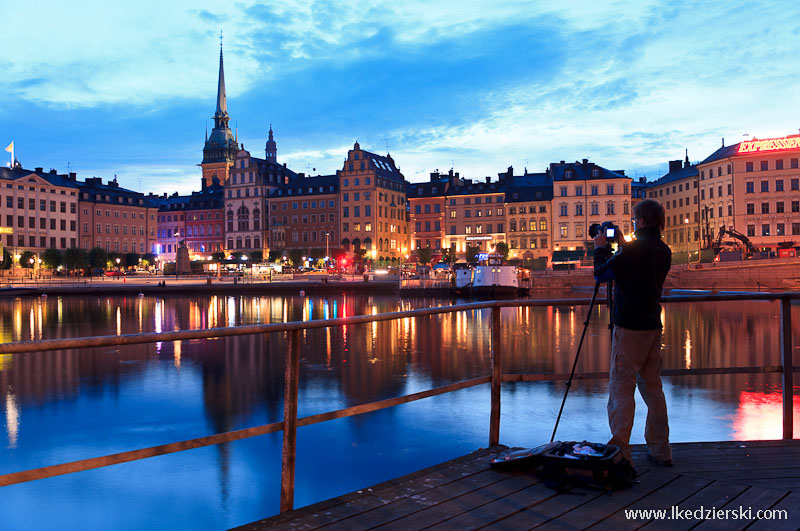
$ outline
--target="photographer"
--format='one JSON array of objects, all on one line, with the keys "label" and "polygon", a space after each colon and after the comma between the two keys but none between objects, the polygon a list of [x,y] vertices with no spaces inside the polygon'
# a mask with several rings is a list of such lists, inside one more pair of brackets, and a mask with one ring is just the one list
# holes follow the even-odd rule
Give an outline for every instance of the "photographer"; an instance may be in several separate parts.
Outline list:
[{"label": "photographer", "polygon": [[665,210],[656,200],[646,199],[636,204],[633,210],[634,240],[629,243],[622,242],[617,253],[612,255],[604,229],[595,235],[594,274],[598,282],[614,281],[612,322],[614,326],[613,332],[608,407],[609,423],[612,437],[609,443],[620,446],[624,457],[633,463],[629,442],[634,420],[635,401],[634,396],[636,385],[648,408],[645,430],[645,438],[649,449],[648,459],[662,466],[672,466],[667,409],[660,375],[662,360],[660,351],[662,330],[660,299],[664,282],[671,264],[671,249],[661,241],[661,232],[665,225]]}]

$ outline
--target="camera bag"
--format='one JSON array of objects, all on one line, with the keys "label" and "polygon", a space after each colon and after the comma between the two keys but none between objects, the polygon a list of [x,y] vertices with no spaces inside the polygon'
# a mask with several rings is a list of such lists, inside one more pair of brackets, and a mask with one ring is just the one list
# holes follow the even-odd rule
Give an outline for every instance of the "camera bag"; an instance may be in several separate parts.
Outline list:
[{"label": "camera bag", "polygon": [[549,487],[559,491],[566,491],[577,486],[587,486],[603,490],[615,490],[632,486],[636,475],[635,469],[622,455],[619,446],[599,443],[564,441],[554,446],[543,453],[541,457],[543,482]]}]

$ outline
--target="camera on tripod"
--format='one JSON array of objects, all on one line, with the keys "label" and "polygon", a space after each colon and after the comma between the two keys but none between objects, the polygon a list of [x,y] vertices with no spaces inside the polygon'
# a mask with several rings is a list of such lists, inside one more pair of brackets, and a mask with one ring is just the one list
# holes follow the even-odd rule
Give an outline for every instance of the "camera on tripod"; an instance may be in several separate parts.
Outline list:
[{"label": "camera on tripod", "polygon": [[595,238],[598,233],[605,234],[608,244],[615,243],[619,244],[622,236],[619,227],[615,225],[610,220],[602,223],[594,223],[590,225],[588,231],[591,238]]}]

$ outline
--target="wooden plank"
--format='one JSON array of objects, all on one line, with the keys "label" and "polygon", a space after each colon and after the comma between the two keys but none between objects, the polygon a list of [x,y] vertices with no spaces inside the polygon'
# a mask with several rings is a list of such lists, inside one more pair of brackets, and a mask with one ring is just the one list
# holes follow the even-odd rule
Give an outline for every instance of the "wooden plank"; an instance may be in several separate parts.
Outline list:
[{"label": "wooden plank", "polygon": [[[748,488],[744,485],[735,483],[716,481],[677,504],[681,511],[701,509],[707,509],[721,508],[738,496]],[[674,520],[668,519],[654,520],[645,526],[648,531],[653,530],[681,531],[691,529],[702,521],[694,518]],[[662,508],[671,509],[666,504]]]},{"label": "wooden plank", "polygon": [[492,309],[491,348],[491,395],[489,447],[499,444],[499,440],[501,412],[501,385],[503,380],[502,375],[501,321],[500,320],[500,308],[496,307]]},{"label": "wooden plank", "polygon": [[289,333],[289,344],[288,355],[285,360],[284,399],[284,409],[282,455],[281,484],[280,512],[292,511],[293,507],[295,472],[296,446],[297,416],[298,403],[300,334],[298,329]]},{"label": "wooden plank", "polygon": [[305,507],[286,514],[282,514],[241,526],[237,531],[252,531],[260,529],[279,529],[285,524],[294,530],[300,521],[314,528],[342,520],[361,513],[450,482],[487,469],[490,457],[506,448],[501,447],[495,449],[477,451],[454,460],[432,466],[397,479],[393,479],[374,486]]},{"label": "wooden plank", "polygon": [[638,500],[622,510],[616,512],[608,518],[590,527],[590,529],[598,531],[603,530],[617,531],[621,529],[631,529],[645,524],[650,521],[627,519],[625,511],[630,510],[642,509],[646,510],[659,509],[669,510],[670,506],[679,504],[684,500],[709,485],[712,480],[683,476],[679,476],[674,480],[652,493]]},{"label": "wooden plank", "polygon": [[[751,487],[729,502],[724,508],[735,511],[741,508],[745,510],[750,509],[751,515],[755,515],[757,510],[770,508],[786,495],[787,491],[767,488]],[[721,519],[711,519],[703,522],[694,529],[701,531],[717,531],[740,530],[746,527],[756,520],[744,518],[738,518],[738,514],[736,518],[732,517]]]},{"label": "wooden plank", "polygon": [[307,426],[331,420],[372,412],[422,399],[439,395],[491,382],[489,376],[485,376],[469,380],[459,382],[440,387],[402,396],[364,404],[362,404],[339,410],[313,415],[299,419],[298,426]]},{"label": "wooden plank", "polygon": [[783,298],[780,302],[781,313],[780,314],[780,346],[782,366],[783,423],[782,430],[784,440],[789,440],[793,439],[793,388],[793,369],[792,329],[791,306],[791,299]]},{"label": "wooden plank", "polygon": [[605,496],[599,497],[536,528],[537,529],[552,531],[582,529],[600,522],[620,510],[657,491],[675,479],[677,475],[661,470],[643,473],[636,484],[630,488],[612,492]]},{"label": "wooden plank", "polygon": [[488,526],[494,529],[498,522],[538,503],[558,495],[559,493],[539,482],[526,488],[497,499],[433,526],[432,529],[476,529]]},{"label": "wooden plank", "polygon": [[558,517],[583,505],[597,498],[606,496],[606,494],[599,491],[578,493],[559,493],[510,516],[492,524],[492,530],[509,530],[530,529]]},{"label": "wooden plank", "polygon": [[524,476],[520,475],[476,489],[472,489],[458,496],[450,496],[445,500],[430,505],[422,510],[413,513],[384,525],[376,527],[376,529],[404,531],[410,529],[423,529],[443,522],[454,516],[458,515],[529,487],[535,483],[536,479],[532,476]]},{"label": "wooden plank", "polygon": [[800,493],[794,492],[790,493],[769,509],[772,511],[786,511],[787,519],[762,519],[754,523],[748,530],[759,531],[796,531],[798,527],[798,516],[800,513]]},{"label": "wooden plank", "polygon": [[[361,514],[347,521],[348,524],[353,524],[362,529],[371,528],[390,529],[420,529],[441,520],[443,511],[451,510],[460,503],[453,500],[463,499],[465,494],[487,493],[494,490],[489,487],[496,483],[503,483],[511,479],[515,479],[510,484],[510,488],[517,490],[524,487],[519,486],[519,479],[524,476],[509,477],[494,470],[487,470],[477,474],[461,479],[404,499],[384,507],[379,510]],[[528,485],[533,481],[528,478],[522,481]],[[505,490],[503,486],[499,486],[500,490]],[[429,522],[422,526],[420,522]],[[337,522],[337,526],[343,522]]]}]

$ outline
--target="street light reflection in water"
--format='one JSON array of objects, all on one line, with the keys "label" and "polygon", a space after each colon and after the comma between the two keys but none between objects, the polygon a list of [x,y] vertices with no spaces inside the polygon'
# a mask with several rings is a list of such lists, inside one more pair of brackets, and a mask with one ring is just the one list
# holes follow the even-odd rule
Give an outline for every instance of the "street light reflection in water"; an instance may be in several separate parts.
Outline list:
[{"label": "street light reflection in water", "polygon": [[[4,406],[6,452],[0,454],[0,472],[5,473],[280,421],[282,417],[283,377],[286,333],[107,348],[8,355],[0,357],[0,404]],[[79,528],[89,518],[100,518],[114,529],[190,527],[211,530],[243,524],[275,513],[280,486],[280,433],[228,444],[5,488],[0,511],[20,515],[7,526]],[[474,311],[307,331],[302,337],[299,415],[305,416],[405,394],[486,375],[490,368],[491,310]],[[487,445],[490,389],[483,385],[371,414],[299,429],[296,505],[305,505],[417,470]],[[0,301],[0,337],[3,341],[132,333],[365,315],[450,304],[450,299],[342,295],[316,296],[123,298],[57,297]],[[776,302],[718,303],[668,304],[663,340],[665,368],[779,365]],[[777,438],[781,436],[779,375],[747,374],[665,378],[673,441]],[[569,373],[585,315],[585,306],[506,308],[501,311],[501,344],[505,373]],[[546,440],[558,410],[565,382],[511,383],[504,386],[501,442],[511,446],[533,446]],[[609,437],[605,417],[606,380],[575,382],[560,425],[561,436],[602,441]],[[607,372],[610,353],[607,310],[603,306],[594,309],[577,371]],[[639,401],[633,441],[641,443],[645,409]],[[181,500],[174,511],[160,510],[166,496]],[[799,344],[800,308],[794,307],[795,344]],[[152,485],[163,481],[170,485],[168,492]],[[73,502],[81,511],[60,511]],[[536,296],[576,296],[561,293]]]}]

